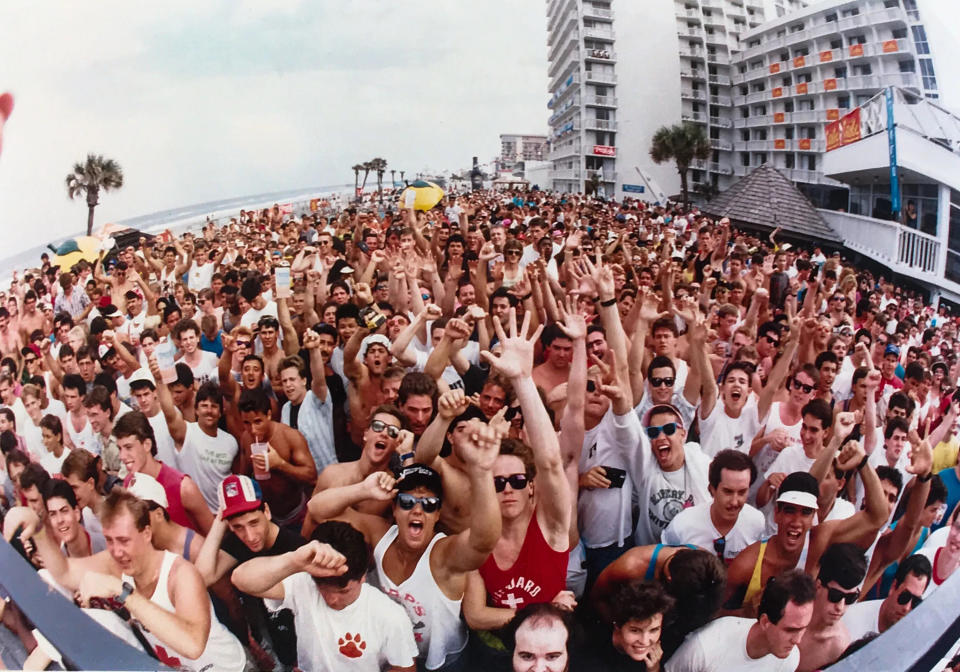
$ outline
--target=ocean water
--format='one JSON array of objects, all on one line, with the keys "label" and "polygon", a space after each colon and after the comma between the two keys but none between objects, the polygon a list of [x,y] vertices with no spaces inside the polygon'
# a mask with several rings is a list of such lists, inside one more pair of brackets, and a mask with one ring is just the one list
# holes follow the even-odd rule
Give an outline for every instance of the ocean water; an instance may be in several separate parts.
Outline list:
[{"label": "ocean water", "polygon": [[[201,228],[209,217],[215,219],[236,214],[239,210],[269,207],[275,203],[282,204],[292,203],[303,207],[294,207],[297,213],[306,209],[310,199],[327,197],[339,193],[345,203],[353,191],[353,183],[282,191],[236,197],[184,206],[116,221],[116,224],[151,233],[157,233],[169,228],[175,232]],[[70,236],[46,241],[41,245],[0,260],[0,277],[5,286],[12,271],[39,266],[40,255],[44,252],[52,253],[46,245],[51,244],[56,247],[66,239],[86,234],[81,230]],[[104,222],[96,222],[94,229],[95,233]]]}]

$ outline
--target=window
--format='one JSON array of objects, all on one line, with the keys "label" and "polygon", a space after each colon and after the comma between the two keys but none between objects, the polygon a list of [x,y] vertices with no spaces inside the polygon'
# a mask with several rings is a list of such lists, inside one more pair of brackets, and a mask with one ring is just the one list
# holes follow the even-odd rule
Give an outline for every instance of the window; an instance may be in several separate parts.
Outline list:
[{"label": "window", "polygon": [[800,23],[790,26],[790,31],[791,33],[795,33],[803,31],[804,27],[804,23]]},{"label": "window", "polygon": [[870,63],[866,63],[859,65],[855,65],[853,71],[855,75],[872,75],[872,68]]},{"label": "window", "polygon": [[807,169],[811,171],[817,171],[817,154],[806,154],[807,164]]},{"label": "window", "polygon": [[914,60],[908,61],[899,61],[899,71],[902,73],[912,73],[916,72],[916,66]]},{"label": "window", "polygon": [[740,86],[739,88],[740,94],[741,96],[745,96],[748,94],[749,90],[747,86]]},{"label": "window", "polygon": [[767,133],[766,129],[758,129],[755,131],[755,135],[754,139],[757,140],[763,141],[767,140]]},{"label": "window", "polygon": [[785,62],[789,60],[789,53],[785,51],[780,53],[780,60],[781,62]]},{"label": "window", "polygon": [[794,139],[794,128],[792,127],[789,127],[785,128],[785,139],[790,140]]},{"label": "window", "polygon": [[859,8],[851,8],[853,9],[842,10],[842,17],[846,18],[847,17],[859,15]]},{"label": "window", "polygon": [[830,45],[830,50],[834,50],[842,48],[842,40],[840,39],[834,39],[836,40],[831,40]]},{"label": "window", "polygon": [[892,37],[895,39],[903,39],[907,37],[906,28],[900,28],[892,30]]},{"label": "window", "polygon": [[803,83],[809,83],[812,81],[812,77],[811,73],[802,73],[797,75],[798,83],[802,82]]},{"label": "window", "polygon": [[862,35],[851,36],[849,39],[849,45],[860,44],[866,44],[866,36]]},{"label": "window", "polygon": [[745,129],[741,131],[741,141],[742,141],[746,142],[750,140],[750,131]]},{"label": "window", "polygon": [[920,59],[920,68],[922,75],[924,89],[937,89],[937,84],[932,59]]},{"label": "window", "polygon": [[847,69],[845,66],[841,66],[834,69],[834,77],[842,79],[847,77]]},{"label": "window", "polygon": [[784,111],[789,113],[794,111],[794,104],[792,100],[787,100],[784,104]]},{"label": "window", "polygon": [[782,78],[782,86],[787,87],[791,86],[793,82],[792,81],[792,77],[788,75]]},{"label": "window", "polygon": [[829,23],[832,22],[837,22],[838,20],[838,16],[836,13],[832,13],[827,15],[826,14],[825,21]]},{"label": "window", "polygon": [[803,137],[807,139],[816,139],[816,127],[803,127],[801,130]]},{"label": "window", "polygon": [[[740,156],[741,158],[741,165],[745,167],[750,167],[750,156],[748,152],[742,152]],[[957,229],[960,230],[960,228]]]},{"label": "window", "polygon": [[790,153],[785,155],[785,168],[790,169],[795,168],[795,158],[794,154]]},{"label": "window", "polygon": [[837,97],[837,102],[838,108],[846,109],[850,109],[850,100],[849,95],[844,94]]}]

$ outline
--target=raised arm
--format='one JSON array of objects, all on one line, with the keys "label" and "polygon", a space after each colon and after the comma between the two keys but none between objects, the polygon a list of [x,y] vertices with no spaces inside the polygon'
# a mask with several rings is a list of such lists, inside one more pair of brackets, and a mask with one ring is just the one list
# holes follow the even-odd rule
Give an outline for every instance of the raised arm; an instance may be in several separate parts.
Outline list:
[{"label": "raised arm", "polygon": [[771,371],[766,384],[759,395],[758,404],[758,416],[763,422],[766,417],[775,396],[788,375],[793,358],[798,348],[800,333],[800,326],[798,321],[794,320],[783,352]]},{"label": "raised arm", "polygon": [[537,511],[538,519],[548,544],[557,551],[568,549],[570,520],[570,490],[565,473],[556,433],[532,379],[533,347],[543,329],[539,328],[528,337],[530,314],[525,315],[523,324],[518,336],[515,310],[511,309],[509,320],[509,339],[496,317],[493,322],[503,351],[499,358],[488,352],[481,353],[493,370],[510,380],[519,401],[523,414],[527,439],[533,451],[537,472]]},{"label": "raised arm", "polygon": [[299,351],[300,345],[298,336],[291,319],[288,303],[286,297],[281,297],[277,299],[278,319],[281,329],[283,338],[283,346],[284,354],[288,356],[295,354]]},{"label": "raised arm", "polygon": [[434,464],[438,459],[443,446],[446,433],[452,421],[466,410],[469,405],[469,401],[464,395],[463,390],[457,389],[445,392],[439,396],[437,403],[437,414],[424,431],[416,445],[414,461],[421,464],[438,466]]},{"label": "raised arm", "polygon": [[297,572],[306,572],[315,578],[333,577],[341,575],[347,571],[346,558],[327,544],[314,540],[294,551],[275,556],[266,556],[253,558],[237,567],[232,576],[232,582],[237,589],[252,596],[277,600],[282,600],[286,597],[282,581]]},{"label": "raised arm", "polygon": [[227,529],[227,523],[223,519],[221,510],[214,518],[194,563],[205,583],[208,587],[218,581],[231,569],[237,565],[237,559],[220,549],[222,541]]},{"label": "raised arm", "polygon": [[309,353],[309,362],[311,374],[311,390],[320,402],[325,402],[328,394],[328,389],[326,381],[326,372],[319,347],[320,336],[309,327],[304,331],[303,346]]},{"label": "raised arm", "polygon": [[386,531],[389,523],[379,516],[357,512],[354,507],[359,503],[367,500],[386,501],[392,500],[396,494],[395,481],[391,475],[385,472],[378,471],[370,474],[360,483],[327,488],[313,495],[307,504],[310,517],[319,522],[332,519],[345,520],[363,533],[368,542],[373,547]]},{"label": "raised arm", "polygon": [[148,359],[149,367],[156,383],[157,394],[171,437],[174,441],[177,450],[181,451],[184,442],[187,426],[180,411],[176,407],[171,393],[161,374],[160,368],[155,355],[150,355]]}]

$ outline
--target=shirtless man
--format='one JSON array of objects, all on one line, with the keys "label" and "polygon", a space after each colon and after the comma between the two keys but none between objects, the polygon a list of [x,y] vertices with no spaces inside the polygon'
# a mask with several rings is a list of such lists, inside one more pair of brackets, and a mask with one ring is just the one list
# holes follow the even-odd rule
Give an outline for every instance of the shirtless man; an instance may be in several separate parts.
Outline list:
[{"label": "shirtless man", "polygon": [[860,584],[866,574],[866,562],[863,552],[854,543],[832,544],[823,554],[816,583],[817,587],[812,618],[799,644],[800,658],[799,672],[812,672],[826,667],[836,661],[851,642],[849,632],[841,620],[848,606],[854,604],[860,596]]},{"label": "shirtless man", "polygon": [[19,351],[21,344],[21,339],[16,326],[16,321],[10,314],[6,308],[0,306],[0,352],[11,353]]},{"label": "shirtless man", "polygon": [[567,382],[570,372],[570,367],[573,350],[573,343],[557,325],[550,325],[543,329],[541,340],[545,354],[545,359],[543,363],[534,367],[532,377],[537,386],[545,390],[551,390]]},{"label": "shirtless man", "polygon": [[36,330],[41,330],[44,334],[48,334],[52,329],[52,321],[46,318],[43,313],[37,310],[37,298],[36,294],[33,290],[29,290],[24,294],[23,301],[23,309],[20,316],[18,328],[20,340],[23,345],[28,345],[30,342],[30,334]]},{"label": "shirtless man", "polygon": [[[259,355],[253,354],[253,336],[242,331],[236,337],[226,333],[222,335],[224,350],[218,365],[218,377],[225,399],[230,401],[230,410],[227,414],[227,428],[235,436],[239,436],[243,429],[238,407],[238,402],[242,392],[248,390],[263,390],[265,382],[265,369],[263,360]],[[271,418],[280,419],[280,407],[275,398],[267,397],[271,407]],[[232,370],[232,361],[238,357],[240,361],[239,386]]]},{"label": "shirtless man", "polygon": [[[297,430],[272,420],[270,400],[262,389],[245,391],[240,395],[238,407],[244,428],[240,441],[240,449],[231,472],[253,476],[255,464],[258,471],[269,471],[269,478],[260,480],[264,501],[269,505],[277,525],[299,529],[306,513],[307,489],[314,484],[317,477],[316,468],[305,439]],[[267,454],[251,455],[251,444],[265,442],[269,447]]]},{"label": "shirtless man", "polygon": [[361,325],[353,333],[344,348],[343,370],[345,375],[351,383],[348,389],[351,415],[351,436],[355,443],[359,444],[363,443],[363,436],[371,410],[383,402],[382,375],[392,360],[389,338],[380,334],[373,334]]},{"label": "shirtless man", "polygon": [[[406,419],[396,406],[382,405],[373,410],[369,424],[363,433],[362,451],[359,460],[328,465],[321,473],[308,507],[312,517],[315,506],[316,495],[329,488],[361,483],[366,477],[375,472],[391,473],[390,460],[394,453],[412,460],[413,434],[405,428]],[[361,512],[386,517],[390,511],[389,501],[366,500],[357,504],[357,510]],[[303,536],[308,538],[310,530],[305,528]]]},{"label": "shirtless man", "polygon": [[[267,375],[275,392],[279,396],[284,392],[280,379],[280,364],[284,357],[296,354],[300,347],[299,340],[291,322],[286,298],[277,298],[278,319],[268,315],[261,316],[257,324],[257,334],[263,347],[262,355]],[[283,345],[281,349],[278,339],[282,330]]]}]

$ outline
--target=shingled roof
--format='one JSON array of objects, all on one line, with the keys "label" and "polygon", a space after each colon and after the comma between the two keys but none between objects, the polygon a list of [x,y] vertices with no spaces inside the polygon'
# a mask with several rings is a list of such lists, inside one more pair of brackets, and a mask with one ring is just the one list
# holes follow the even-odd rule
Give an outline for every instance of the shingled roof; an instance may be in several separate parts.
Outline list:
[{"label": "shingled roof", "polygon": [[842,239],[826,222],[813,205],[790,180],[769,164],[763,164],[732,185],[725,191],[703,206],[702,211],[714,217],[728,217],[734,225],[771,230],[780,225],[787,238],[791,235],[808,239],[841,243]]}]

